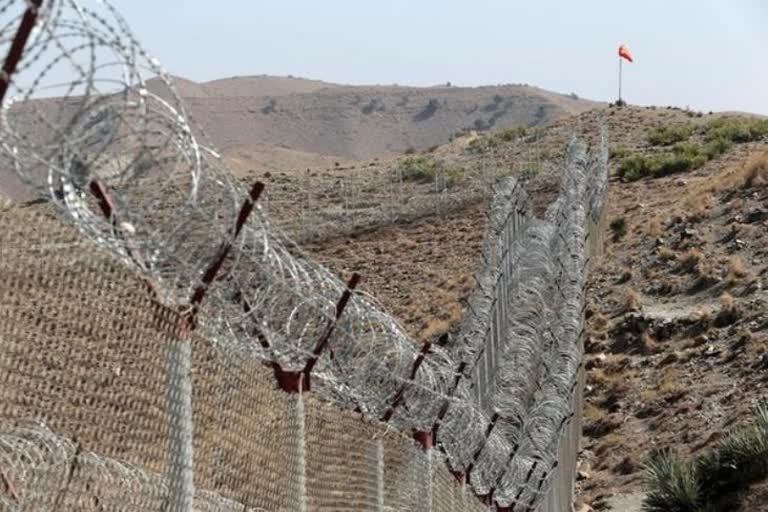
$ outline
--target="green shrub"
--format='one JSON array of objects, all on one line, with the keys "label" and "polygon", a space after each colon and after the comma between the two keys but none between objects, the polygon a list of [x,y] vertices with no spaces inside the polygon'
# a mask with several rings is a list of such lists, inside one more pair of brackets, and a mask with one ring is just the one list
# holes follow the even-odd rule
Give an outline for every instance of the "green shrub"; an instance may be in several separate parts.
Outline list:
[{"label": "green shrub", "polygon": [[700,497],[701,487],[696,469],[692,463],[682,460],[676,455],[669,451],[661,451],[654,454],[644,466],[644,476],[645,482],[649,489],[642,506],[642,510],[646,512],[696,512],[701,510],[701,504]]},{"label": "green shrub", "polygon": [[656,146],[667,146],[687,140],[693,132],[693,126],[686,124],[680,124],[676,125],[667,125],[659,126],[650,131],[647,139],[650,144]]},{"label": "green shrub", "polygon": [[705,497],[710,501],[716,501],[722,494],[732,492],[750,483],[761,479],[768,475],[768,402],[764,402],[757,407],[755,420],[752,424],[732,432],[711,451],[699,457],[696,462]]},{"label": "green shrub", "polygon": [[613,235],[613,240],[616,242],[620,240],[627,232],[627,223],[625,217],[617,217],[610,222],[609,227]]},{"label": "green shrub", "polygon": [[437,164],[432,160],[423,156],[412,156],[401,161],[397,169],[398,174],[402,180],[406,182],[427,183],[434,181],[438,171]]},{"label": "green shrub", "polygon": [[494,147],[498,146],[500,142],[498,138],[492,135],[482,135],[470,140],[467,146],[468,151],[475,153],[483,153]]},{"label": "green shrub", "polygon": [[647,176],[657,177],[655,178],[666,176],[671,174],[687,172],[703,165],[706,161],[706,157],[702,155],[697,155],[673,152],[650,155],[634,155],[623,160],[617,172],[619,176],[627,181],[635,181]]},{"label": "green shrub", "polygon": [[526,136],[529,130],[524,126],[519,126],[512,128],[502,130],[494,134],[497,138],[503,141],[508,142]]},{"label": "green shrub", "polygon": [[704,129],[705,139],[709,141],[721,138],[736,143],[751,142],[768,135],[768,119],[762,119],[743,117],[723,117],[712,120],[708,123]]},{"label": "green shrub", "polygon": [[509,142],[524,137],[532,132],[527,128],[523,126],[516,127],[507,129],[477,137],[469,142],[467,147],[470,152],[478,153],[482,153],[500,145],[503,142]]},{"label": "green shrub", "polygon": [[733,145],[732,141],[721,136],[710,139],[703,145],[703,154],[707,156],[708,159],[713,159],[727,152]]},{"label": "green shrub", "polygon": [[733,510],[738,500],[738,493],[753,482],[765,479],[768,475],[768,401],[762,401],[756,408],[754,422],[732,432],[712,449],[687,462],[669,451],[655,452],[644,466],[644,478],[648,491],[643,503],[643,510],[647,512],[722,512]]},{"label": "green shrub", "polygon": [[632,154],[630,150],[624,146],[620,145],[610,146],[609,153],[609,159],[621,159],[626,157]]}]

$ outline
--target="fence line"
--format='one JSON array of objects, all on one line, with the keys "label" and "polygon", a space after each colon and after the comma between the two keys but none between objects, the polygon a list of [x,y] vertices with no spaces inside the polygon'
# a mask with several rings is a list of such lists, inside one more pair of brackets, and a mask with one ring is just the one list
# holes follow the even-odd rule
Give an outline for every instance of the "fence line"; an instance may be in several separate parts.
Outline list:
[{"label": "fence line", "polygon": [[[161,506],[146,496],[137,502],[142,509],[187,512],[199,507],[196,489],[206,489],[250,508],[254,502],[268,510],[449,510],[461,503],[462,510],[486,504],[501,510],[533,510],[556,492],[563,507],[561,488],[572,482],[578,434],[585,278],[591,257],[599,250],[607,172],[606,140],[593,158],[576,140],[569,146],[559,195],[542,220],[529,214],[523,189],[512,179],[499,182],[491,208],[476,296],[456,342],[418,347],[372,298],[355,290],[359,275],[344,283],[309,258],[273,224],[258,203],[259,183],[248,193],[237,184],[212,151],[197,141],[170,80],[144,51],[108,2],[101,13],[70,0],[52,0],[19,10],[16,1],[1,5],[0,49],[17,47],[16,22],[34,12],[38,25],[7,82],[11,98],[2,103],[0,162],[37,190],[49,195],[56,209],[80,234],[61,237],[50,222],[37,217],[38,232],[15,228],[4,234],[1,301],[14,328],[0,332],[0,365],[6,374],[0,426],[11,431],[18,421],[41,420],[58,438],[75,439],[90,451],[162,474]],[[57,102],[36,99],[50,70],[62,63],[77,75]],[[59,493],[40,485],[8,510],[44,510]],[[23,454],[11,450],[6,488],[30,484]],[[101,341],[97,321],[85,312],[98,303],[120,328]],[[378,441],[387,429],[413,434],[422,450],[400,438],[393,450]],[[141,76],[147,69],[167,84],[170,98],[151,94]],[[93,427],[86,415],[112,410],[120,420]],[[4,215],[9,224],[31,225],[24,212],[13,209]],[[98,369],[93,375],[53,362],[57,357]],[[115,377],[89,354],[89,349],[120,366]],[[102,397],[94,386],[101,380],[125,393]],[[75,472],[79,454],[55,461],[54,465],[70,463],[65,489]],[[113,285],[137,280],[126,303]],[[263,367],[271,368],[279,391],[263,384]],[[83,240],[112,257],[79,252]],[[19,288],[38,298],[41,312],[18,295]],[[123,69],[120,80],[100,75],[114,64]],[[327,410],[304,399],[315,395],[336,406]],[[98,62],[96,47],[110,55],[109,66]],[[51,276],[49,280],[26,282],[24,267],[30,276]],[[112,258],[131,271],[116,272]],[[36,397],[29,403],[21,397],[32,389]],[[35,253],[56,257],[32,262]],[[275,467],[277,457],[288,457],[284,467]],[[49,355],[38,361],[34,347]],[[468,488],[481,500],[466,499]],[[72,272],[84,282],[69,282]],[[209,510],[228,510],[223,503]],[[55,324],[45,315],[54,310]],[[48,337],[41,325],[57,334]]]}]

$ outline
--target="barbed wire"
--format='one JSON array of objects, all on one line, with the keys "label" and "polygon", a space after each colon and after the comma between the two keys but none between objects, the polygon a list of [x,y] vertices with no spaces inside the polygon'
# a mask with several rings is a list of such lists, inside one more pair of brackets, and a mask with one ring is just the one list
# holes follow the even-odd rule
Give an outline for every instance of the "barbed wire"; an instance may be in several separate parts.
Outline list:
[{"label": "barbed wire", "polygon": [[[419,347],[371,296],[356,291],[309,257],[273,223],[258,202],[259,189],[245,190],[232,176],[216,152],[201,143],[169,76],[143,49],[109,1],[97,12],[73,0],[48,0],[37,11],[38,23],[14,72],[0,114],[0,162],[40,194],[46,194],[89,241],[110,252],[145,278],[157,300],[195,318],[191,326],[224,350],[263,361],[308,389],[329,400],[405,430],[431,433],[455,472],[465,474],[479,496],[492,494],[499,503],[533,506],[545,495],[564,428],[573,415],[572,399],[581,362],[585,274],[588,268],[587,240],[591,221],[600,217],[607,178],[605,141],[596,157],[588,157],[586,147],[575,141],[568,148],[559,196],[541,220],[528,213],[527,197],[514,179],[498,183],[483,246],[483,269],[478,277],[478,289],[456,343]],[[7,1],[0,5],[0,53],[8,52],[23,14],[21,2]]]}]

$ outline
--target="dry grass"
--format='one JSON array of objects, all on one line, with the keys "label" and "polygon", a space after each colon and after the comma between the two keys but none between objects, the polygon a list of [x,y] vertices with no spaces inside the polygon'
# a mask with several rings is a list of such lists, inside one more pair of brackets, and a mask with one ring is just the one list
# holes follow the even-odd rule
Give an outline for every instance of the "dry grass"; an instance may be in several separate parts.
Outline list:
[{"label": "dry grass", "polygon": [[641,302],[640,299],[640,294],[634,290],[630,288],[626,288],[624,292],[624,298],[623,307],[624,311],[637,311],[640,307]]},{"label": "dry grass", "polygon": [[664,232],[662,218],[661,220],[660,216],[654,215],[648,221],[646,225],[646,232],[649,236],[656,237],[660,236]]},{"label": "dry grass", "polygon": [[699,267],[703,259],[703,254],[699,251],[695,249],[691,248],[686,251],[680,256],[679,261],[681,269],[687,272],[695,273],[699,273]]},{"label": "dry grass", "polygon": [[734,297],[730,293],[724,292],[719,298],[719,302],[722,310],[728,312],[733,312],[736,307],[736,302]]},{"label": "dry grass", "polygon": [[655,385],[651,387],[643,389],[640,393],[641,400],[646,403],[652,402],[661,397],[684,390],[685,386],[681,380],[682,372],[678,369],[670,367],[660,371],[655,380]]},{"label": "dry grass", "polygon": [[763,186],[768,184],[768,152],[764,152],[752,157],[747,163],[744,168],[743,177],[743,183],[745,188],[751,188],[757,186]]},{"label": "dry grass", "polygon": [[651,354],[658,351],[659,346],[656,340],[652,337],[650,333],[646,330],[640,337],[640,351],[644,354]]},{"label": "dry grass", "polygon": [[661,246],[658,250],[657,253],[660,258],[665,261],[673,261],[677,259],[677,253],[673,250],[665,246]]},{"label": "dry grass", "polygon": [[733,256],[728,260],[727,267],[728,272],[727,277],[728,281],[733,283],[745,278],[750,274],[743,259],[739,256]]},{"label": "dry grass", "polygon": [[584,420],[588,423],[593,423],[598,421],[605,417],[605,414],[604,410],[591,403],[587,403],[583,410],[583,414]]},{"label": "dry grass", "polygon": [[599,312],[593,315],[591,319],[591,325],[594,330],[599,331],[604,331],[607,327],[609,322],[607,317]]}]

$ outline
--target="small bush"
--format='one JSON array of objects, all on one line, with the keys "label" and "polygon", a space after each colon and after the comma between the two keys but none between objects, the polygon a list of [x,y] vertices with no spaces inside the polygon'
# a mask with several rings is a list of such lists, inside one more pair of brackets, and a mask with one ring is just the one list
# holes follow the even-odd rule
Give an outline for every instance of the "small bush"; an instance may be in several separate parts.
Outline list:
[{"label": "small bush", "polygon": [[711,160],[725,153],[733,146],[733,142],[723,137],[716,137],[706,142],[703,147],[702,152],[709,160]]},{"label": "small bush", "polygon": [[471,140],[468,144],[467,149],[471,152],[478,153],[482,153],[498,146],[503,142],[509,142],[526,136],[531,132],[523,126],[506,129],[498,132],[477,137]]},{"label": "small bush", "polygon": [[751,188],[760,185],[764,185],[768,184],[768,152],[764,152],[751,158],[746,165],[744,169],[744,188]]},{"label": "small bush", "polygon": [[658,146],[667,146],[687,140],[693,132],[693,126],[686,124],[680,124],[676,125],[665,125],[654,128],[648,135],[648,141],[651,145]]},{"label": "small bush", "polygon": [[609,227],[613,235],[613,240],[618,241],[626,234],[627,230],[627,225],[625,217],[617,217],[610,222]]},{"label": "small bush", "polygon": [[502,130],[495,134],[496,137],[503,141],[507,142],[521,138],[528,134],[528,129],[524,126],[520,126],[503,130]]},{"label": "small bush", "polygon": [[701,488],[696,469],[692,463],[683,460],[669,450],[656,452],[644,466],[644,478],[649,489],[642,506],[644,512],[696,512],[700,510],[700,498]]},{"label": "small bush", "polygon": [[425,183],[434,182],[437,175],[437,164],[432,160],[422,156],[412,156],[401,161],[397,170],[398,174],[403,181],[408,182]]},{"label": "small bush", "polygon": [[624,146],[620,145],[610,146],[609,155],[609,159],[621,159],[626,157],[632,154],[630,150]]}]

